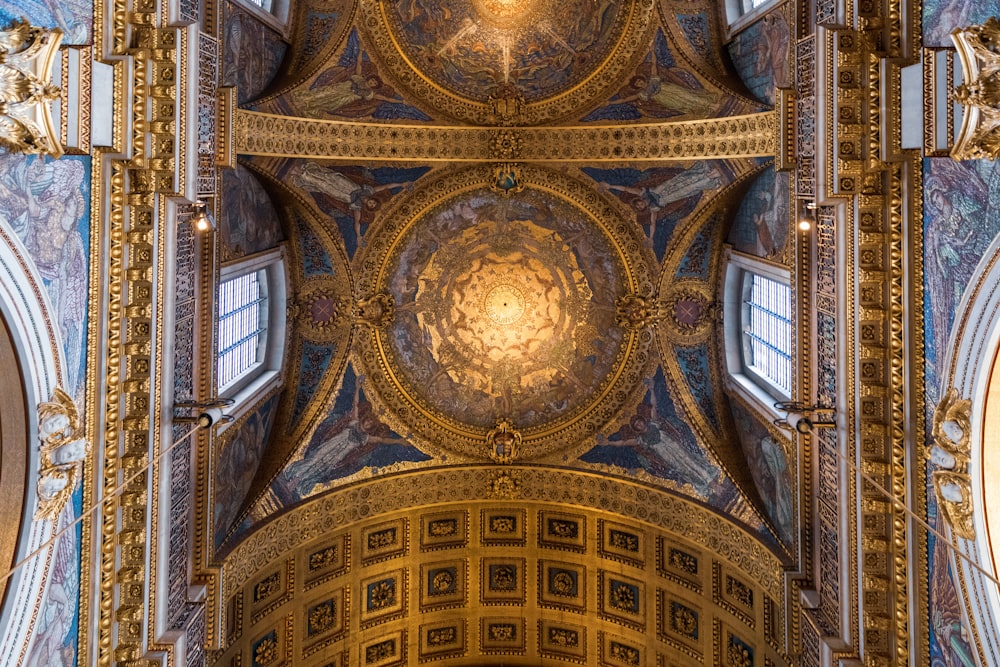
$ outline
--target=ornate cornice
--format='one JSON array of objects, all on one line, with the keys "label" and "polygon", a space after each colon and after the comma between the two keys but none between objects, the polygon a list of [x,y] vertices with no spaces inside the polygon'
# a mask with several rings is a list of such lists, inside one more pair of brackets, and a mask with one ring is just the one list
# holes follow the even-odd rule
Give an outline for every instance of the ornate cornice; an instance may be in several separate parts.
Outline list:
[{"label": "ornate cornice", "polygon": [[241,154],[287,157],[308,157],[334,160],[448,162],[495,162],[499,161],[612,163],[656,161],[680,161],[707,158],[721,159],[774,156],[777,143],[778,122],[774,111],[726,118],[627,125],[596,125],[560,127],[514,127],[494,128],[450,126],[404,125],[292,118],[240,109],[236,111],[233,128],[235,151]]}]

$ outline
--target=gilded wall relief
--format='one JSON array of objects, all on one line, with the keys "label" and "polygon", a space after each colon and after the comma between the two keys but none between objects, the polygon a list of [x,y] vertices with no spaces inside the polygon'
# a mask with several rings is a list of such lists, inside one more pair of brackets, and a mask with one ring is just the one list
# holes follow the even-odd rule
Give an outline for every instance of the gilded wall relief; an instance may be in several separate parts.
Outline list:
[{"label": "gilded wall relief", "polygon": [[451,0],[433,4],[416,1],[401,3],[363,2],[361,14],[380,58],[403,87],[455,119],[481,124],[535,124],[565,116],[595,101],[630,67],[648,27],[653,4],[647,0],[622,2],[579,0],[518,0],[512,3],[489,0]]},{"label": "gilded wall relief", "polygon": [[394,314],[389,325],[359,335],[359,354],[376,396],[400,431],[411,433],[416,441],[471,457],[483,456],[486,433],[505,417],[523,436],[521,451],[529,459],[572,446],[634,400],[652,336],[647,329],[637,330],[617,323],[616,302],[625,295],[649,296],[652,289],[649,261],[632,227],[622,224],[619,210],[575,180],[542,169],[523,167],[514,176],[482,167],[448,174],[424,186],[385,214],[370,246],[358,257],[358,296],[367,298],[383,292],[393,298]]}]

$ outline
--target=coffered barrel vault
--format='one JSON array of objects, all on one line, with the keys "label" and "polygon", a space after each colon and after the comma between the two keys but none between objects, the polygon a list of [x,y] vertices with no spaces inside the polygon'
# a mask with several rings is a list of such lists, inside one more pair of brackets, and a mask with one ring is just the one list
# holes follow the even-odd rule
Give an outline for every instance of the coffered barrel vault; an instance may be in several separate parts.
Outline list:
[{"label": "coffered barrel vault", "polygon": [[387,665],[432,660],[465,665],[470,660],[515,664],[701,665],[716,655],[736,654],[760,664],[783,664],[787,637],[782,629],[782,562],[761,548],[754,537],[715,514],[647,486],[608,481],[599,476],[514,467],[498,469],[461,467],[368,482],[319,498],[266,525],[227,558],[224,661],[263,662],[264,656],[305,665]]},{"label": "coffered barrel vault", "polygon": [[4,597],[0,601],[0,664],[224,667],[551,664],[753,667],[999,665],[991,482],[994,358],[1000,183],[995,151],[997,2],[861,0],[0,0],[5,60],[0,65],[0,226],[0,313],[12,340],[0,364],[15,400],[0,401],[0,425],[27,424],[4,442],[0,484],[24,500],[0,507]]}]

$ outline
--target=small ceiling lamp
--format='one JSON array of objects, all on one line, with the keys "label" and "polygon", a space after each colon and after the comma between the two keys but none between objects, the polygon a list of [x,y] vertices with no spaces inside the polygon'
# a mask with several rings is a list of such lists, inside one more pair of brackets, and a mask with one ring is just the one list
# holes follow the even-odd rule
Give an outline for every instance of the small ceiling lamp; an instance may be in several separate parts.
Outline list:
[{"label": "small ceiling lamp", "polygon": [[193,213],[190,219],[191,223],[198,232],[207,232],[211,230],[215,230],[216,226],[213,216],[208,212],[206,203],[200,200],[196,200],[193,205]]},{"label": "small ceiling lamp", "polygon": [[808,211],[801,216],[798,222],[798,227],[800,231],[807,232],[811,229],[815,220],[815,211],[818,207],[815,202],[809,202],[804,205],[807,210]]}]

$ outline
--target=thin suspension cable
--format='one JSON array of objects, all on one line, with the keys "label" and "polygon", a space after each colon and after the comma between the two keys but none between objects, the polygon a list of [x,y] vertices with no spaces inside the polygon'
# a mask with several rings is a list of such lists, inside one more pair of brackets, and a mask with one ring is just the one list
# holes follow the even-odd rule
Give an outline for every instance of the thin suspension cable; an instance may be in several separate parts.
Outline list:
[{"label": "thin suspension cable", "polygon": [[100,499],[73,521],[59,530],[37,548],[15,564],[5,573],[0,578],[0,584],[10,578],[20,567],[46,550],[61,536],[74,527],[99,508],[121,494],[125,487],[140,476],[146,473],[154,461],[158,461],[187,439],[201,427],[196,424],[193,428],[152,459],[141,469],[126,479],[111,491],[109,496]]},{"label": "thin suspension cable", "polygon": [[942,533],[935,529],[930,524],[915,513],[902,501],[882,486],[839,451],[836,447],[830,447],[837,457],[842,460],[863,478],[871,484],[879,491],[925,528],[929,532],[942,541],[971,566],[1000,588],[1000,580],[986,570],[964,553]]}]

